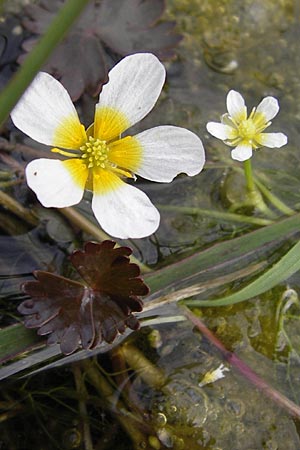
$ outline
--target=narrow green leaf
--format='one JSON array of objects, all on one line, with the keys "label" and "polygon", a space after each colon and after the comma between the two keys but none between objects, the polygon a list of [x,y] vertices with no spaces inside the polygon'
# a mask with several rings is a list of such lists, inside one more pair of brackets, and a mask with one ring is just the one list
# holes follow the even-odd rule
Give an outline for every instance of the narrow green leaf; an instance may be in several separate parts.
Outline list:
[{"label": "narrow green leaf", "polygon": [[245,255],[250,252],[254,252],[259,248],[268,243],[282,239],[287,237],[289,233],[294,233],[299,231],[300,227],[300,214],[298,213],[291,217],[280,221],[237,238],[216,244],[206,250],[197,253],[178,262],[151,273],[144,276],[145,281],[150,287],[152,293],[165,288],[178,281],[212,267],[217,264],[223,263]]},{"label": "narrow green leaf", "polygon": [[247,300],[263,293],[277,285],[291,276],[300,269],[300,241],[292,247],[276,264],[254,281],[239,291],[225,297],[214,300],[191,300],[183,302],[187,305],[192,306],[223,306],[238,303]]},{"label": "narrow green leaf", "polygon": [[22,94],[29,85],[37,73],[61,40],[87,4],[89,0],[68,0],[61,9],[50,25],[45,34],[27,57],[23,64],[8,85],[3,91],[0,96],[0,125],[4,122]]},{"label": "narrow green leaf", "polygon": [[35,331],[27,329],[21,324],[16,324],[5,328],[0,329],[0,363],[4,362],[15,357],[22,352],[27,351],[41,341],[41,338],[38,337]]},{"label": "narrow green leaf", "polygon": [[[269,250],[274,248],[273,244],[278,247],[278,242],[299,231],[300,227],[300,213],[296,215],[237,238],[216,244],[206,250],[197,253],[174,264],[144,276],[145,281],[150,285],[152,293],[148,300],[150,304],[153,298],[158,297],[160,290],[171,291],[175,288],[180,289],[193,285],[196,279],[199,284],[202,278],[211,286],[209,279],[223,281],[228,280],[224,275],[223,267],[228,267],[229,274],[252,263],[258,263],[259,255],[265,256]],[[53,347],[43,348],[36,353],[31,351],[40,340],[33,331],[25,329],[21,324],[7,329],[0,330],[0,361],[8,360],[24,351],[29,350],[28,356],[19,361],[15,361],[0,369],[0,379],[5,378],[26,368],[33,368],[37,365],[46,364],[55,355],[63,365],[67,360],[59,354]],[[282,267],[271,278],[271,282],[277,284],[300,268],[299,247],[297,243],[297,249],[289,251],[281,261],[285,261],[284,275],[281,279]],[[267,276],[261,283],[264,290],[269,289],[270,281]],[[86,354],[82,350],[71,357],[85,358]],[[209,306],[208,302],[201,301],[201,306]],[[273,272],[280,262],[268,270]],[[189,303],[196,306],[196,301]],[[57,360],[54,365],[61,364]]]}]

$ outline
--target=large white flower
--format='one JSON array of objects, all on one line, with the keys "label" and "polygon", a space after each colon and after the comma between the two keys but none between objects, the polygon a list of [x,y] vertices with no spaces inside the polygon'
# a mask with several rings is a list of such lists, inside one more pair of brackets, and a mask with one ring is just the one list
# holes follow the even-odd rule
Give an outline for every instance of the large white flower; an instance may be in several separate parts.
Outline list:
[{"label": "large white flower", "polygon": [[231,152],[232,158],[239,161],[244,161],[252,157],[253,150],[263,146],[273,148],[279,148],[287,143],[287,136],[282,133],[262,133],[271,123],[271,121],[277,114],[279,110],[278,100],[270,96],[263,99],[257,108],[253,108],[247,119],[247,109],[244,99],[238,92],[231,90],[227,96],[227,108],[228,112],[221,117],[221,123],[211,122],[207,123],[207,130],[215,137],[224,141],[224,143],[235,148]]},{"label": "large white flower", "polygon": [[135,173],[149,180],[160,182],[170,182],[178,174],[183,172],[192,176],[197,174],[202,170],[205,160],[205,155],[201,139],[190,131],[179,127],[169,126],[159,126],[132,136],[121,137],[122,133],[147,115],[157,101],[165,80],[165,68],[153,54],[141,53],[126,57],[109,72],[109,82],[104,86],[95,109],[94,123],[87,129],[80,123],[76,110],[65,88],[55,79],[47,73],[40,72],[29,87],[11,113],[12,120],[17,127],[32,138],[41,143],[53,146],[52,151],[67,158],[61,159],[37,159],[29,163],[26,168],[27,183],[36,194],[40,202],[47,207],[66,207],[79,203],[83,196],[84,188],[93,191],[92,208],[96,218],[104,230],[113,236],[121,238],[139,238],[150,235],[158,228],[160,217],[158,211],[144,193],[130,184],[126,184],[122,179],[127,178],[135,179]]}]

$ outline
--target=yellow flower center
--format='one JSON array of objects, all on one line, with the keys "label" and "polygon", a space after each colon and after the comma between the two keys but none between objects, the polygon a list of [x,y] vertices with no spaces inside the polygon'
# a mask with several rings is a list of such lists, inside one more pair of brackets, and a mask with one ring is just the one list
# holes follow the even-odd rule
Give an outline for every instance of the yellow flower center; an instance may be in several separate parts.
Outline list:
[{"label": "yellow flower center", "polygon": [[254,137],[257,133],[257,128],[253,120],[249,118],[249,119],[241,121],[238,128],[239,134],[240,137],[245,140],[250,140],[254,138]]},{"label": "yellow flower center", "polygon": [[79,148],[82,152],[81,158],[83,159],[88,169],[95,168],[100,168],[104,169],[107,167],[108,159],[108,147],[106,141],[95,138],[90,136],[87,142]]}]

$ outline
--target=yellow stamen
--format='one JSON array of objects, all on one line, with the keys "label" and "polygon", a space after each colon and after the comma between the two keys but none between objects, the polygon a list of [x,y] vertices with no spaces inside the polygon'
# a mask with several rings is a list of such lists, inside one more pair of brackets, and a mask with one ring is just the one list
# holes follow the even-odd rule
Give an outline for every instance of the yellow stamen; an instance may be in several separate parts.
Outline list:
[{"label": "yellow stamen", "polygon": [[88,169],[90,169],[98,167],[103,169],[107,168],[108,160],[108,148],[105,141],[98,139],[96,139],[90,136],[87,142],[79,148],[82,152],[81,158],[82,158]]},{"label": "yellow stamen", "polygon": [[52,148],[51,151],[51,152],[56,153],[58,153],[64,156],[71,157],[77,157],[79,156],[75,154],[70,152],[64,151],[60,149],[56,148]]},{"label": "yellow stamen", "polygon": [[130,172],[127,170],[120,168],[116,167],[112,167],[111,170],[119,176],[127,178],[136,179],[135,175]]},{"label": "yellow stamen", "polygon": [[243,120],[240,124],[238,129],[239,133],[239,136],[244,139],[252,139],[255,135],[257,132],[256,126],[253,120],[251,119],[246,119],[248,120]]}]

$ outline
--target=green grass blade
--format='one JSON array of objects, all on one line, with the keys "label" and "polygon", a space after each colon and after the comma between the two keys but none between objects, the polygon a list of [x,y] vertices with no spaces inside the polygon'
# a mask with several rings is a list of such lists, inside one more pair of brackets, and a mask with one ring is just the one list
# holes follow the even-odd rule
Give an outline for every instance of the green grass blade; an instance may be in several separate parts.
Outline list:
[{"label": "green grass blade", "polygon": [[240,237],[216,244],[203,251],[198,252],[187,258],[144,276],[145,280],[150,287],[152,293],[165,288],[180,280],[200,272],[202,270],[206,270],[218,264],[233,260],[235,258],[242,257],[248,253],[253,252],[270,242],[285,238],[288,234],[296,232],[300,230],[300,215],[299,213],[289,218],[281,220],[273,224],[246,234]]},{"label": "green grass blade", "polygon": [[0,127],[3,123],[23,93],[56,47],[87,4],[89,0],[68,0],[51,23],[45,34],[27,57],[22,65],[0,96]]},{"label": "green grass blade", "polygon": [[[166,267],[144,276],[145,281],[151,286],[150,303],[151,297],[160,296],[159,291],[166,289],[166,292],[172,292],[174,286],[179,289],[187,286],[199,279],[199,274],[210,284],[206,276],[210,275],[211,279],[216,281],[216,277],[220,277],[220,272],[218,268],[222,263],[229,267],[230,273],[234,273],[235,270],[246,268],[252,263],[258,263],[259,255],[264,256],[268,250],[269,246],[278,246],[278,241],[298,232],[300,228],[300,213],[296,215],[237,238],[216,244],[207,249]],[[35,331],[26,329],[21,324],[0,331],[0,361],[7,361],[7,365],[0,370],[0,379],[5,378],[24,369],[34,368],[39,364],[46,364],[53,356],[49,349],[41,349],[35,359],[32,350],[41,341]],[[263,279],[261,289],[267,290],[273,283],[277,283],[294,273],[300,265],[299,250],[299,242],[274,266],[262,275]],[[27,350],[29,353],[23,358],[8,364],[9,360]],[[209,302],[215,305],[217,300],[213,301],[201,301],[201,305],[210,306]],[[198,307],[199,301],[192,301],[187,303]],[[271,274],[277,269],[270,281],[266,274]],[[284,264],[284,275],[282,266],[276,269],[278,265],[282,264],[282,260]],[[61,355],[57,357],[65,361],[64,357]],[[259,277],[254,283],[258,283]]]},{"label": "green grass blade", "polygon": [[281,259],[262,275],[254,281],[243,288],[241,290],[230,295],[216,300],[193,300],[183,302],[187,305],[192,306],[223,306],[238,303],[247,300],[263,293],[277,285],[291,276],[300,269],[300,241],[292,247]]}]

